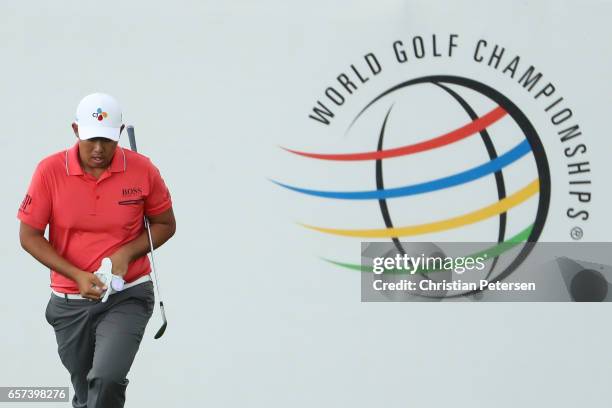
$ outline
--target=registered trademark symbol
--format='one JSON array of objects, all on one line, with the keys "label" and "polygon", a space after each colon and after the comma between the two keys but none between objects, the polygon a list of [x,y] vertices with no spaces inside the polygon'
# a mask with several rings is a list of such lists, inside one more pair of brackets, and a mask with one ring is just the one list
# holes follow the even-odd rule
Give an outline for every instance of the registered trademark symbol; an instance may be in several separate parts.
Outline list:
[{"label": "registered trademark symbol", "polygon": [[575,227],[573,227],[570,232],[570,236],[575,240],[580,240],[583,236],[583,229],[577,226]]}]

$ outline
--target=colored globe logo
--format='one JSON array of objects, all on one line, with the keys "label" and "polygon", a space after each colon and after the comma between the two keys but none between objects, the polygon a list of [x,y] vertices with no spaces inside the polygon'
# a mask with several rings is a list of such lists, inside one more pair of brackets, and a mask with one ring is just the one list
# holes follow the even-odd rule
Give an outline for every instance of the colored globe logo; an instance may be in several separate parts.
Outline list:
[{"label": "colored globe logo", "polygon": [[[363,182],[368,188],[353,190],[307,188],[275,181],[278,185],[298,193],[329,200],[376,201],[380,212],[378,226],[366,225],[353,227],[303,224],[305,228],[339,237],[359,238],[363,241],[392,240],[400,254],[406,250],[399,241],[428,242],[480,242],[488,244],[478,252],[490,255],[489,267],[480,278],[493,282],[505,279],[524,261],[539,238],[545,225],[550,202],[550,174],[547,158],[541,141],[534,127],[526,116],[507,96],[480,82],[459,76],[427,76],[400,83],[377,96],[358,113],[347,130],[347,136],[359,141],[366,140],[372,148],[352,153],[319,153],[285,149],[295,155],[324,162],[361,163],[373,170],[372,178]],[[344,268],[363,270],[362,265],[329,259],[333,263]]]}]

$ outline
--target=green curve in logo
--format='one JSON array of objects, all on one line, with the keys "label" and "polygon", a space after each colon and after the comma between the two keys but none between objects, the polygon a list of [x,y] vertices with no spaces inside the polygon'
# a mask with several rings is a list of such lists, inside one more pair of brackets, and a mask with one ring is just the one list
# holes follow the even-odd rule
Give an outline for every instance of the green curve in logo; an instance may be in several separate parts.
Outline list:
[{"label": "green curve in logo", "polygon": [[[498,244],[473,254],[467,256],[464,258],[475,258],[487,255],[487,261],[496,258],[505,252],[526,241],[532,232],[533,224],[532,224],[517,234]],[[320,258],[325,261],[344,268],[364,272],[372,272],[372,267],[357,264],[345,263],[325,258]],[[432,270],[420,269],[415,272],[418,273],[428,273],[444,271],[445,270]],[[402,270],[400,271],[387,271],[387,273],[408,274],[409,272]]]}]

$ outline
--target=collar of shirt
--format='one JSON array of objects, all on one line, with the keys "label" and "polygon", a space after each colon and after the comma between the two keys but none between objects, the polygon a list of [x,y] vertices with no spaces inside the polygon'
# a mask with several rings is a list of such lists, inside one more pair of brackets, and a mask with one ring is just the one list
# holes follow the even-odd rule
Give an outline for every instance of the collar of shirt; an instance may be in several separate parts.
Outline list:
[{"label": "collar of shirt", "polygon": [[[71,148],[66,150],[65,159],[66,169],[67,175],[71,176],[84,175],[84,173],[79,161],[79,152],[78,141]],[[108,169],[104,174],[108,173],[125,172],[127,165],[125,154],[123,150],[120,146],[117,146],[112,160]]]}]

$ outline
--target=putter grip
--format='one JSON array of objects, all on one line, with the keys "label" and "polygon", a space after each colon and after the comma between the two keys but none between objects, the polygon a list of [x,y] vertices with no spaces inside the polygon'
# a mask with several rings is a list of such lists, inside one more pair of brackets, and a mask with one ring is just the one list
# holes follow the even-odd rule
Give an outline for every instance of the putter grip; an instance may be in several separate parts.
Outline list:
[{"label": "putter grip", "polygon": [[136,152],[137,150],[134,127],[130,125],[128,126],[127,127],[127,131],[129,140],[130,148],[131,150]]}]

